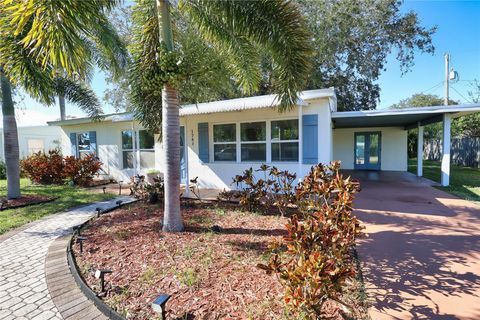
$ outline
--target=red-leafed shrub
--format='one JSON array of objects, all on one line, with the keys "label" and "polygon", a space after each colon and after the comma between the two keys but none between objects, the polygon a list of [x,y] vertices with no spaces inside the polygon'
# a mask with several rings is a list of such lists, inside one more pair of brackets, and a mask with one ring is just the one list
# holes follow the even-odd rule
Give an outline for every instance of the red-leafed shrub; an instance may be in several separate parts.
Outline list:
[{"label": "red-leafed shrub", "polygon": [[60,150],[49,150],[48,153],[40,152],[35,153],[22,160],[20,164],[24,175],[34,182],[41,184],[61,184],[64,180],[63,170],[64,166],[63,159]]},{"label": "red-leafed shrub", "polygon": [[85,186],[89,186],[95,175],[100,170],[102,163],[91,154],[81,159],[70,156],[63,158],[59,150],[51,150],[47,153],[41,152],[35,153],[22,160],[21,165],[22,173],[33,182],[41,184],[62,184],[66,181],[73,181],[74,185]]},{"label": "red-leafed shrub", "polygon": [[84,157],[79,159],[72,156],[68,156],[64,158],[64,174],[65,178],[69,181],[73,181],[74,185],[85,186],[89,186],[92,181],[94,176],[98,173],[101,168],[102,163],[93,155],[88,155]]},{"label": "red-leafed shrub", "polygon": [[[343,304],[341,295],[347,281],[353,279],[356,275],[355,263],[352,257],[352,250],[355,243],[355,239],[361,235],[363,227],[352,213],[352,202],[355,194],[359,189],[359,184],[349,178],[345,178],[339,173],[340,163],[334,162],[325,166],[320,164],[313,167],[310,172],[296,188],[296,200],[298,207],[298,213],[292,216],[286,226],[288,233],[283,244],[277,243],[272,245],[272,255],[268,264],[258,266],[269,273],[275,273],[279,275],[281,282],[285,288],[285,301],[287,305],[293,312],[298,311],[306,315],[311,319],[322,318],[322,306],[327,299]],[[281,247],[286,247],[286,251],[282,250]]]}]

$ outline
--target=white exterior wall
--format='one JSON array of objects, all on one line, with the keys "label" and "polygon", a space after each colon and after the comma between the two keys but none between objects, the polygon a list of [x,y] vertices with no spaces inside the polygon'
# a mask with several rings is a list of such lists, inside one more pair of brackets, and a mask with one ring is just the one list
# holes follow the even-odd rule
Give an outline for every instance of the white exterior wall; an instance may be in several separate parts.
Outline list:
[{"label": "white exterior wall", "polygon": [[354,139],[356,132],[370,132],[372,131],[381,132],[381,170],[388,171],[407,171],[408,167],[407,136],[408,132],[402,128],[396,127],[381,127],[377,128],[365,128],[333,129],[333,159],[342,161],[342,169],[354,169]]},{"label": "white exterior wall", "polygon": [[[43,141],[44,152],[60,147],[61,141],[61,130],[59,127],[45,126],[29,126],[27,127],[18,127],[18,132],[19,148],[20,158],[24,158],[29,155],[28,142],[29,139],[34,139]],[[3,160],[5,159],[4,154],[3,129],[0,129],[0,159]]]},{"label": "white exterior wall", "polygon": [[[71,155],[70,133],[79,133],[91,131],[96,131],[97,155],[103,164],[102,168],[107,175],[116,180],[125,182],[129,181],[131,177],[138,173],[145,174],[149,169],[138,170],[132,169],[123,169],[122,145],[121,136],[121,131],[126,130],[142,130],[143,128],[138,122],[126,121],[124,122],[111,122],[91,123],[74,125],[62,126],[62,151],[64,155]],[[155,162],[158,167],[160,163],[160,144],[158,141],[158,134],[155,137]]]},{"label": "white exterior wall", "polygon": [[[269,161],[271,151],[269,142],[270,130],[269,121],[273,120],[288,119],[298,119],[298,108],[282,113],[275,110],[262,108],[258,109],[246,110],[238,112],[226,112],[210,114],[190,116],[181,118],[181,125],[186,127],[186,141],[188,145],[188,158],[189,174],[190,180],[198,175],[200,186],[207,188],[227,189],[236,187],[230,184],[234,176],[251,167],[258,169],[263,162],[240,162],[239,158],[236,162],[213,162],[213,124],[267,121],[267,164],[278,167],[279,169],[297,173],[297,177],[301,178],[308,172],[311,166],[310,164],[301,165],[297,162],[273,162]],[[308,106],[303,106],[302,111],[303,115],[310,114],[318,114],[318,139],[319,143],[318,150],[318,162],[328,162],[332,159],[331,149],[332,134],[331,131],[331,120],[328,99],[319,99],[317,100],[308,102]],[[204,163],[198,158],[198,123],[204,123],[208,122],[209,142],[209,147],[210,163]]]},{"label": "white exterior wall", "polygon": [[[214,188],[218,189],[231,188],[232,177],[251,167],[256,169],[263,163],[259,162],[213,162],[213,125],[220,123],[232,123],[262,121],[267,121],[267,138],[270,134],[268,121],[284,119],[298,119],[298,108],[282,113],[272,108],[259,108],[233,112],[222,112],[210,114],[196,115],[181,117],[181,125],[186,126],[185,139],[188,146],[188,163],[190,180],[198,175],[200,186],[207,188]],[[62,149],[64,154],[71,154],[71,148],[69,136],[71,132],[79,133],[90,131],[96,131],[98,156],[104,164],[104,169],[113,179],[127,181],[130,177],[138,173],[144,174],[146,170],[141,170],[137,172],[133,169],[123,170],[121,147],[121,130],[132,130],[132,124],[135,130],[143,129],[138,122],[110,122],[92,123],[62,126]],[[328,98],[324,98],[316,100],[308,101],[308,105],[302,107],[302,114],[318,114],[318,162],[329,162],[332,158],[332,145],[331,119]],[[210,163],[204,163],[198,158],[198,123],[209,122],[209,133]],[[282,162],[274,163],[266,161],[270,165],[274,165],[283,170],[288,170],[296,173],[299,178],[307,173],[311,165],[301,165],[297,162]],[[162,171],[163,166],[161,161],[162,147],[156,136],[155,151],[156,169]],[[267,140],[267,161],[270,154],[270,145]]]}]

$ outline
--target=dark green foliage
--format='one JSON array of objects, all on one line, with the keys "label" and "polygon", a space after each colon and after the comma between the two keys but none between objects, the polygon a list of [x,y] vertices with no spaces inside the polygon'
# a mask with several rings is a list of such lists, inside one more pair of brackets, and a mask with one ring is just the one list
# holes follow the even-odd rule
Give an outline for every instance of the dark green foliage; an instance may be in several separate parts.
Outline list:
[{"label": "dark green foliage", "polygon": [[6,173],[6,165],[4,161],[0,161],[0,180],[3,180],[7,178]]}]

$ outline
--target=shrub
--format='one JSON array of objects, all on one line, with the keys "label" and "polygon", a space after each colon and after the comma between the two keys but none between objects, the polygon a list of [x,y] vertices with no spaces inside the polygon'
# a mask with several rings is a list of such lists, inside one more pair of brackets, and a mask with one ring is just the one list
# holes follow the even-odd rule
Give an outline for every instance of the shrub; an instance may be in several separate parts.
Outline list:
[{"label": "shrub", "polygon": [[64,162],[64,177],[69,181],[73,181],[75,185],[81,186],[85,187],[90,185],[92,181],[94,176],[98,173],[101,168],[102,164],[94,155],[88,155],[82,158],[77,158],[70,156],[65,157]]},{"label": "shrub", "polygon": [[149,200],[152,203],[157,201],[151,201],[154,199],[160,199],[162,202],[164,198],[164,179],[159,176],[153,178],[153,183],[148,183],[144,175],[137,175],[130,178],[131,181],[130,194],[138,199],[145,201]]},{"label": "shrub", "polygon": [[238,175],[232,180],[240,189],[238,195],[241,205],[247,210],[252,211],[260,209],[266,212],[273,206],[277,207],[283,216],[288,206],[295,202],[293,183],[297,176],[287,171],[282,171],[275,167],[271,167],[264,164],[255,172],[263,172],[264,179],[256,179],[254,175],[254,170],[251,168],[244,171],[243,175]]},{"label": "shrub", "polygon": [[88,155],[82,159],[78,159],[72,156],[63,157],[58,149],[50,150],[46,153],[40,151],[29,156],[21,161],[21,169],[25,176],[35,183],[44,184],[63,184],[65,180],[72,181],[77,185],[82,186],[88,186],[100,169],[102,164],[94,155]]},{"label": "shrub", "polygon": [[[284,244],[277,243],[271,244],[272,254],[267,265],[257,265],[269,273],[274,273],[279,275],[280,280],[285,289],[285,301],[291,311],[304,313],[311,319],[322,318],[322,306],[326,300],[330,299],[344,305],[340,298],[345,283],[356,276],[355,264],[351,254],[356,238],[360,236],[363,228],[356,217],[352,215],[352,204],[355,194],[359,189],[359,184],[349,178],[344,178],[339,172],[340,162],[334,162],[329,165],[319,165],[312,167],[310,172],[296,188],[295,200],[298,206],[298,212],[292,216],[286,226],[288,234],[284,239]],[[284,253],[280,249],[283,245],[287,248]]]},{"label": "shrub", "polygon": [[5,180],[7,178],[6,173],[6,165],[4,161],[2,160],[0,160],[0,180]]},{"label": "shrub", "polygon": [[27,177],[32,181],[39,184],[62,184],[64,180],[64,171],[63,173],[64,164],[62,156],[58,148],[53,150],[49,150],[47,154],[41,151],[33,154],[22,160],[21,161],[21,168],[26,177]]}]

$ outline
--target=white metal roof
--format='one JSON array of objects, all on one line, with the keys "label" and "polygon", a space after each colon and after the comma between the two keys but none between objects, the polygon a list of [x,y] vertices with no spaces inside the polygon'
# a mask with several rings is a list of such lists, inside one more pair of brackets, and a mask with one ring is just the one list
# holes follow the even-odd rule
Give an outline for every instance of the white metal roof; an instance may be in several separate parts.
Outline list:
[{"label": "white metal roof", "polygon": [[[180,107],[180,116],[186,116],[202,114],[237,111],[261,108],[272,108],[279,105],[279,101],[276,94],[272,94],[270,95],[266,95],[249,97],[225,100],[194,104],[184,105]],[[301,92],[299,96],[298,105],[307,105],[306,101],[324,98],[333,98],[336,102],[336,97],[334,88],[329,88],[325,89],[307,90]],[[134,117],[133,113],[119,113],[106,115],[102,121],[122,122],[123,121],[132,121]],[[71,125],[91,122],[91,118],[78,118],[61,121],[48,122],[49,125]]]}]

